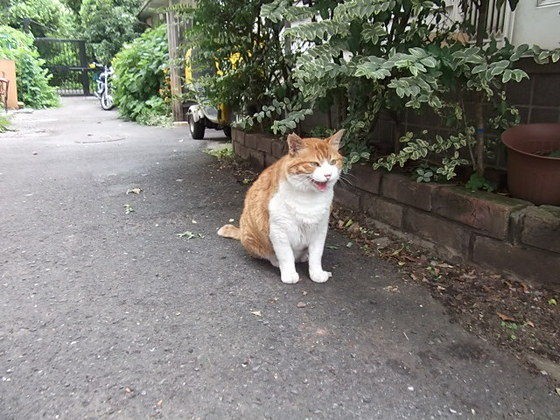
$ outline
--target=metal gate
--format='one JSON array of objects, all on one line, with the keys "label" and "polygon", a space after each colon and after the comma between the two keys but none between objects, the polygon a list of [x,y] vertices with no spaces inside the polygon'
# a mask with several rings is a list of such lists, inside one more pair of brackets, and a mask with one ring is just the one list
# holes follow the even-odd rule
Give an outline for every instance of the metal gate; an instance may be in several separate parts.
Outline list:
[{"label": "metal gate", "polygon": [[35,43],[40,55],[46,62],[46,67],[53,76],[49,83],[57,88],[60,95],[90,95],[91,93],[88,60],[86,49],[86,42],[83,40],[65,39],[49,38],[36,38]]}]

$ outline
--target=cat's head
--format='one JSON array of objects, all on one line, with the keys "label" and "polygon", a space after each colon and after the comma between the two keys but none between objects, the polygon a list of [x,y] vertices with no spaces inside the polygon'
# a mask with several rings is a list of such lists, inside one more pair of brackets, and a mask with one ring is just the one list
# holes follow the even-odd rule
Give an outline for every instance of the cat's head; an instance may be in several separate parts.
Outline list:
[{"label": "cat's head", "polygon": [[326,139],[312,138],[301,138],[297,135],[293,133],[287,136],[287,140],[289,148],[289,154],[287,160],[287,178],[288,182],[298,189],[304,191],[309,191],[324,192],[332,188],[339,178],[343,163],[343,157],[339,152],[340,142],[345,130],[341,130]]}]

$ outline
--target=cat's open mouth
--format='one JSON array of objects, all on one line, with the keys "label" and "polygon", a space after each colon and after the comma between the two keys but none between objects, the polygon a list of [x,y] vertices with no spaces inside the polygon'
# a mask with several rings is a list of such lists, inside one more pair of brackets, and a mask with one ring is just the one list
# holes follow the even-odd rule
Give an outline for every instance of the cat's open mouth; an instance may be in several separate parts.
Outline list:
[{"label": "cat's open mouth", "polygon": [[328,183],[327,181],[323,182],[319,182],[314,180],[312,180],[312,182],[318,190],[323,191],[325,191],[327,188]]}]

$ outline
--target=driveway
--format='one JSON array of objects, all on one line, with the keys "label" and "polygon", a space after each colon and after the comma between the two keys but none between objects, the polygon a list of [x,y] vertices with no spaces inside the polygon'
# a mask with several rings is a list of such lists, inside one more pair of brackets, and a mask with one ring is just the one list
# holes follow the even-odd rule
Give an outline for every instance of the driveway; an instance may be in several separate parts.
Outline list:
[{"label": "driveway", "polygon": [[[275,268],[246,256],[239,243],[216,236],[217,228],[240,214],[245,189],[226,171],[219,171],[214,159],[202,151],[216,140],[192,141],[185,128],[148,128],[118,119],[116,112],[103,112],[92,98],[65,98],[62,108],[15,115],[14,132],[0,134],[0,409],[1,419],[118,417],[209,418],[370,418],[489,417],[554,418],[560,411],[560,398],[544,376],[530,373],[514,359],[451,323],[443,307],[419,286],[405,282],[394,267],[345,247],[347,240],[332,232],[327,241],[339,249],[325,249],[324,266],[333,271],[333,279],[324,284],[313,284],[306,275],[297,285],[283,285]],[[196,237],[179,235],[190,230]],[[126,191],[140,187],[140,194]]]}]

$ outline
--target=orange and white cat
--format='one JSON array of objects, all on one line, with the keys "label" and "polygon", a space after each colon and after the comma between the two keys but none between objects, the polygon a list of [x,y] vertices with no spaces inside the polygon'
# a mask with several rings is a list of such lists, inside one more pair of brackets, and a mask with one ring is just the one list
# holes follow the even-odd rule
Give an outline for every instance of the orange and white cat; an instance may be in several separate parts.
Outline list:
[{"label": "orange and white cat", "polygon": [[309,275],[312,281],[321,283],[327,281],[333,274],[322,269],[322,258],[333,196],[333,188],[340,176],[343,160],[338,150],[344,133],[342,129],[327,139],[311,138],[301,138],[295,134],[290,134],[287,138],[289,153],[263,171],[248,191],[245,200],[239,228],[232,225],[226,225],[218,230],[219,235],[240,240],[245,249],[252,256],[269,260],[273,265],[280,268],[282,282],[292,284],[299,281],[299,276],[296,270],[295,262],[309,261]]}]

